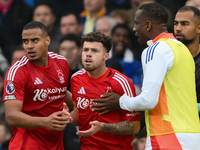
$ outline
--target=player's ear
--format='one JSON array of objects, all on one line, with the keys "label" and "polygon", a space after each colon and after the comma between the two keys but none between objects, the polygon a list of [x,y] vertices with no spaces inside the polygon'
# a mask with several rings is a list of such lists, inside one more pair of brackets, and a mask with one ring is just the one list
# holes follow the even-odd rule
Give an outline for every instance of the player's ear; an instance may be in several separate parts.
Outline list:
[{"label": "player's ear", "polygon": [[200,25],[198,25],[197,30],[198,35],[200,32]]},{"label": "player's ear", "polygon": [[148,20],[146,22],[146,31],[150,31],[152,27],[152,21]]},{"label": "player's ear", "polygon": [[47,45],[50,45],[51,38],[49,37],[51,36],[47,36],[45,42]]},{"label": "player's ear", "polygon": [[104,57],[106,61],[107,59],[108,61],[109,57],[110,54],[109,53],[105,53]]}]

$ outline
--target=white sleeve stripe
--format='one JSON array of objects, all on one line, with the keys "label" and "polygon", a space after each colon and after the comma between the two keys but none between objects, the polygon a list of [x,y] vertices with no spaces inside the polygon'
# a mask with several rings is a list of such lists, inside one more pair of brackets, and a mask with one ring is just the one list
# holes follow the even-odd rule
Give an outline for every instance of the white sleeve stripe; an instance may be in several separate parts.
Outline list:
[{"label": "white sleeve stripe", "polygon": [[121,81],[117,78],[115,77],[111,77],[118,81],[121,85],[123,89],[125,94],[130,96],[129,93],[128,95],[124,87],[124,86]]},{"label": "white sleeve stripe", "polygon": [[121,75],[118,73],[116,73],[116,76],[119,76],[123,82],[126,86],[127,87],[127,91],[131,92],[130,93],[130,96],[133,97],[133,94],[130,86],[126,78]]},{"label": "white sleeve stripe", "polygon": [[60,59],[67,60],[64,56],[60,55],[57,54],[52,52],[48,52],[49,56],[53,59],[55,58]]},{"label": "white sleeve stripe", "polygon": [[7,81],[8,80],[9,80],[13,81],[15,73],[16,73],[17,69],[21,66],[25,65],[29,60],[30,59],[26,59],[28,58],[24,56],[21,60],[16,62],[10,69],[8,73]]},{"label": "white sleeve stripe", "polygon": [[71,78],[74,76],[83,74],[87,71],[83,69],[82,69],[77,72],[73,74]]},{"label": "white sleeve stripe", "polygon": [[15,74],[18,68],[26,64],[29,60],[28,59],[24,62],[26,63],[20,64],[18,65],[16,69],[15,69],[11,79],[12,82],[14,79]]}]

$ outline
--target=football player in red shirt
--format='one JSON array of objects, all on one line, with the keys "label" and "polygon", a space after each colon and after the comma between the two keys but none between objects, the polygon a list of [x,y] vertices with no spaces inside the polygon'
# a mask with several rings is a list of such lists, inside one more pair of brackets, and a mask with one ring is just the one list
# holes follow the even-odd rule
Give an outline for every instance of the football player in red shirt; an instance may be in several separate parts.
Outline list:
[{"label": "football player in red shirt", "polygon": [[83,50],[82,53],[82,64],[84,68],[80,70],[73,75],[71,79],[71,89],[73,100],[75,103],[74,109],[71,113],[73,120],[72,124],[79,125],[79,131],[76,133],[81,136],[80,142],[82,150],[99,150],[103,149],[132,150],[131,142],[133,138],[133,135],[138,133],[140,129],[140,113],[136,111],[132,112],[121,110],[113,111],[105,115],[98,115],[99,112],[92,112],[90,107],[92,99],[100,98],[100,95],[106,92],[115,92],[121,95],[125,93],[132,97],[136,96],[135,92],[135,88],[133,84],[128,77],[117,71],[113,69],[106,67],[106,61],[109,57],[109,52],[112,46],[111,38],[99,32],[92,32],[83,36],[82,37]]},{"label": "football player in red shirt", "polygon": [[[68,122],[67,112],[63,111],[63,105],[65,98],[70,102],[70,94],[67,90],[69,71],[69,67],[66,59],[63,57],[52,52],[48,52],[48,46],[50,43],[50,38],[47,34],[46,26],[39,22],[34,21],[29,23],[23,28],[22,35],[23,44],[26,55],[22,57],[11,66],[8,70],[4,85],[4,94],[5,112],[7,121],[12,127],[13,135],[9,145],[9,150],[63,150],[63,130]],[[67,107],[71,107],[69,102]]]}]

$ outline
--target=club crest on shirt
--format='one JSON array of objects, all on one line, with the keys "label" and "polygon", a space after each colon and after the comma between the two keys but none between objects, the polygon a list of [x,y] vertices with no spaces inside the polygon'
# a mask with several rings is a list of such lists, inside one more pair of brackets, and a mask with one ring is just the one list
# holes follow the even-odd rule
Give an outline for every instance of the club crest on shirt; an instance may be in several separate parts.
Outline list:
[{"label": "club crest on shirt", "polygon": [[58,77],[60,81],[60,83],[64,83],[65,81],[64,76],[60,70],[57,70],[58,73]]},{"label": "club crest on shirt", "polygon": [[6,91],[8,94],[12,94],[15,90],[14,85],[12,82],[13,81],[9,81],[6,87]]}]

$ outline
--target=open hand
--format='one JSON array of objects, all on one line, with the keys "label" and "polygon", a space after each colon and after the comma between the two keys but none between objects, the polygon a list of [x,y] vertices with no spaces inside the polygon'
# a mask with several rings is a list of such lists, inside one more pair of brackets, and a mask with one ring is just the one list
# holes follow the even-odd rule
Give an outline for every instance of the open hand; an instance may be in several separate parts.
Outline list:
[{"label": "open hand", "polygon": [[90,121],[91,128],[85,131],[78,131],[76,134],[80,136],[84,136],[85,137],[90,136],[102,130],[103,126],[103,123],[98,121],[92,121],[91,123]]}]

